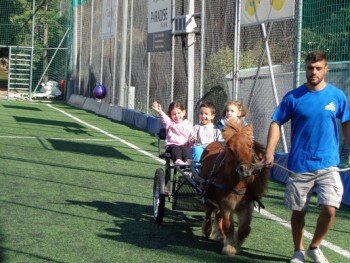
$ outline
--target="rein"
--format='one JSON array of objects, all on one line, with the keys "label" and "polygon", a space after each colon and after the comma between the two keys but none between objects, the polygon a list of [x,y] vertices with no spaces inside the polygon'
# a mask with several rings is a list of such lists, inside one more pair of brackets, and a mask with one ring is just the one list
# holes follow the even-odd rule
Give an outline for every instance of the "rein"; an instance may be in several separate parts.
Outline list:
[{"label": "rein", "polygon": [[[273,166],[276,166],[294,175],[296,175],[296,173],[281,165],[277,163],[273,163]],[[345,167],[347,168],[345,168],[340,169],[339,167],[338,171],[341,172],[349,171],[350,169],[350,167]],[[335,171],[329,171],[327,172],[326,172],[322,174],[319,175],[324,175]],[[258,164],[261,165],[263,168],[264,164],[263,164]]]}]

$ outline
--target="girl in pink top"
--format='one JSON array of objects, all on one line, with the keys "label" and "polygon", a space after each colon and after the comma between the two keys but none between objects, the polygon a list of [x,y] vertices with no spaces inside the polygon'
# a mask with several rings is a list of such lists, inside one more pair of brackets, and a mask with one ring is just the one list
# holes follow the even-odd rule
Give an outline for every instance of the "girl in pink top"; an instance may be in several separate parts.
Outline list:
[{"label": "girl in pink top", "polygon": [[186,111],[184,107],[181,103],[177,102],[172,102],[169,106],[167,114],[163,112],[161,105],[156,101],[152,103],[152,107],[159,115],[166,131],[166,135],[165,144],[166,152],[171,154],[173,160],[175,165],[187,165],[190,163],[192,155],[190,138],[192,129],[192,123],[185,119]]}]

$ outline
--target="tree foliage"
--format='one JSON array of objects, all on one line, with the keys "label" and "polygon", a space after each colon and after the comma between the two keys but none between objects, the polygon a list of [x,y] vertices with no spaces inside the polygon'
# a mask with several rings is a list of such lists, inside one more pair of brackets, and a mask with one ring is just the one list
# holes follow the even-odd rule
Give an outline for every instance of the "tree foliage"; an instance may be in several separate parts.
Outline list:
[{"label": "tree foliage", "polygon": [[[225,87],[227,86],[225,78],[227,74],[231,73],[233,70],[233,64],[234,54],[232,49],[228,47],[224,47],[220,49],[215,53],[211,54],[208,59],[208,69],[207,80],[206,82],[208,86],[205,90],[210,90],[211,88],[216,86]],[[257,67],[259,60],[261,49],[257,48],[252,49],[244,51],[240,53],[239,66],[240,69],[250,68]]]},{"label": "tree foliage", "polygon": [[321,0],[304,0],[303,16],[302,37],[302,53],[307,53],[312,50],[323,50],[327,55],[329,61],[345,61],[350,60],[350,52],[349,48],[350,38],[350,1],[346,0],[329,1]]}]

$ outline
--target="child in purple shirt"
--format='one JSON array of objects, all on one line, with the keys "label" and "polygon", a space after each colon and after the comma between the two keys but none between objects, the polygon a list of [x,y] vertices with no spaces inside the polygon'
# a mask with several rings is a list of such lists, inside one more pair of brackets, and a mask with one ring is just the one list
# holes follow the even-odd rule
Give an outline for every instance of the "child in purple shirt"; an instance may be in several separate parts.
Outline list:
[{"label": "child in purple shirt", "polygon": [[157,101],[153,101],[152,107],[159,115],[166,131],[166,135],[165,144],[166,152],[171,154],[173,160],[175,165],[188,165],[191,161],[192,154],[191,147],[191,140],[190,142],[192,127],[192,123],[185,119],[186,111],[184,107],[181,103],[177,102],[173,102],[169,105],[168,109],[167,114],[163,112],[161,105]]}]

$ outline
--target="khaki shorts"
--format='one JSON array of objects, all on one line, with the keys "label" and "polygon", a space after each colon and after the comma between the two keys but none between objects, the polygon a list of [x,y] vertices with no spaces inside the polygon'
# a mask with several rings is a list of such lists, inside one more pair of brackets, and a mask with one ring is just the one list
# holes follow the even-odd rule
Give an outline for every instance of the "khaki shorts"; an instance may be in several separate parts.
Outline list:
[{"label": "khaki shorts", "polygon": [[330,167],[328,168],[311,172],[299,173],[290,173],[288,179],[286,186],[284,199],[284,203],[287,208],[298,211],[306,211],[313,193],[317,193],[317,206],[323,205],[327,205],[339,208],[344,190],[338,167]]}]

